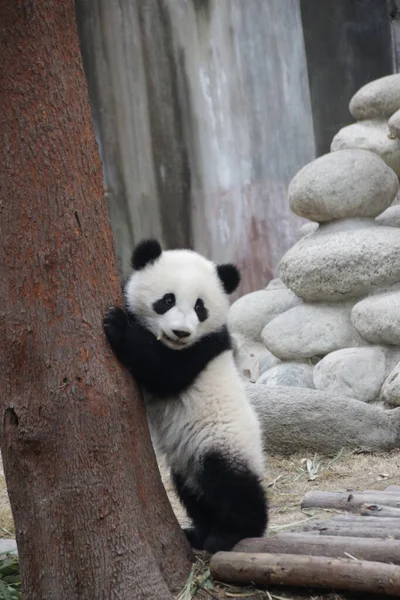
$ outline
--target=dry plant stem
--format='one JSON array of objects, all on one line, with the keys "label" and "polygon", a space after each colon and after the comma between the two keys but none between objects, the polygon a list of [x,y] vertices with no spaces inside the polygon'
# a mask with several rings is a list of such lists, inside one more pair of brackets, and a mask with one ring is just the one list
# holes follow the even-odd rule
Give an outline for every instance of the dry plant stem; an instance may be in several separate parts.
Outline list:
[{"label": "dry plant stem", "polygon": [[250,538],[242,540],[234,548],[234,552],[282,554],[299,554],[343,558],[352,556],[357,559],[387,563],[400,564],[400,541],[376,539],[332,536],[317,536],[306,533],[284,533],[260,538]]},{"label": "dry plant stem", "polygon": [[246,584],[251,582],[261,585],[278,585],[308,587],[384,594],[396,597],[400,597],[400,567],[396,565],[389,565],[377,562],[358,561],[351,559],[337,559],[333,558],[287,554],[251,554],[236,552],[219,552],[212,557],[210,565],[211,575],[217,580],[226,582]]}]

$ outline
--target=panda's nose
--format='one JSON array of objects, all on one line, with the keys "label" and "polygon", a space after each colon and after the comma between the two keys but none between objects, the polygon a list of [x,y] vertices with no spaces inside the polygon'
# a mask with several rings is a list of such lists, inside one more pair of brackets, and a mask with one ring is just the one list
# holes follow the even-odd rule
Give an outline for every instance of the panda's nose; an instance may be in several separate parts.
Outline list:
[{"label": "panda's nose", "polygon": [[190,336],[190,332],[185,331],[181,330],[172,330],[173,334],[178,338],[182,339]]}]

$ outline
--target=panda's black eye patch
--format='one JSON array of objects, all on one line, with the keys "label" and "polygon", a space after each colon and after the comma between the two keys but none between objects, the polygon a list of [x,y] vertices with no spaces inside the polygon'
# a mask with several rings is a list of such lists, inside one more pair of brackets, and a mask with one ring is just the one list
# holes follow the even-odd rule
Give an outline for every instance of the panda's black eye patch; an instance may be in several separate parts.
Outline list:
[{"label": "panda's black eye patch", "polygon": [[197,315],[200,322],[204,322],[208,317],[208,311],[204,305],[204,301],[200,298],[196,301],[195,307],[195,311]]},{"label": "panda's black eye patch", "polygon": [[153,309],[157,314],[162,315],[169,311],[175,304],[175,295],[172,293],[167,293],[160,299],[153,303]]}]

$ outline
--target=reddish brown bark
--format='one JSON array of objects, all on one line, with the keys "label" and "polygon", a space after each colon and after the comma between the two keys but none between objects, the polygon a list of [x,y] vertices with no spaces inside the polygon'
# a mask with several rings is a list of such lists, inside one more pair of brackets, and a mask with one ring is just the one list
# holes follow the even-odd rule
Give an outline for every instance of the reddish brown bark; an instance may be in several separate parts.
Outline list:
[{"label": "reddish brown bark", "polygon": [[105,200],[103,195],[100,162],[94,138],[76,30],[73,0],[3,0],[0,4],[0,167],[0,266],[0,379],[1,447],[16,531],[25,597],[31,599],[171,599],[165,580],[171,589],[180,585],[188,573],[188,550],[162,486],[149,437],[143,405],[129,375],[120,368],[106,344],[101,327],[102,316],[107,306],[120,300],[120,288]]}]

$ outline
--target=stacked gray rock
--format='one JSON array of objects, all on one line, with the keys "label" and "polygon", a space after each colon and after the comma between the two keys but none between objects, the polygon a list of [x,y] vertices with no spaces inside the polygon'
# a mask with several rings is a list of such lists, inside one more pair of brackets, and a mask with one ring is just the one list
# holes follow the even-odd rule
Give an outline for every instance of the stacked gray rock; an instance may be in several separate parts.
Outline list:
[{"label": "stacked gray rock", "polygon": [[245,295],[231,306],[228,323],[236,339],[237,363],[243,375],[251,381],[268,387],[285,386],[316,389],[326,393],[368,402],[382,401],[390,407],[400,406],[400,207],[398,201],[400,166],[400,75],[392,75],[373,82],[360,89],[351,100],[350,110],[357,122],[340,130],[333,140],[330,153],[305,166],[294,178],[289,187],[289,202],[293,212],[309,220],[301,229],[298,242],[286,254],[280,262],[280,279],[271,281],[266,289]]}]

